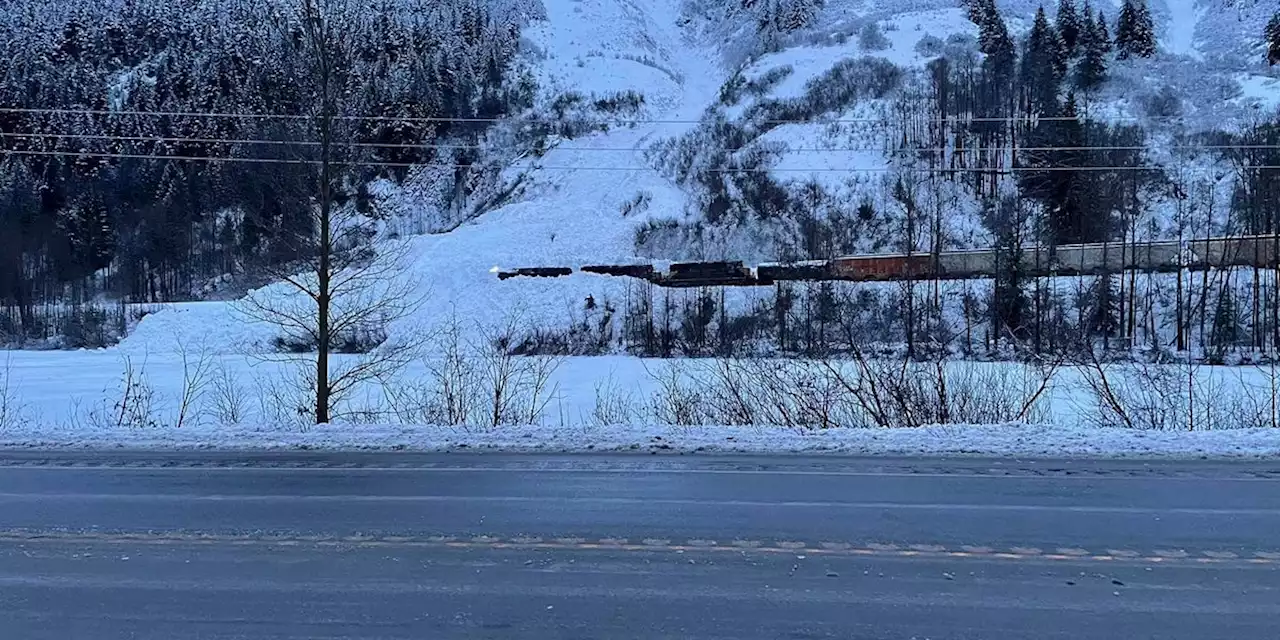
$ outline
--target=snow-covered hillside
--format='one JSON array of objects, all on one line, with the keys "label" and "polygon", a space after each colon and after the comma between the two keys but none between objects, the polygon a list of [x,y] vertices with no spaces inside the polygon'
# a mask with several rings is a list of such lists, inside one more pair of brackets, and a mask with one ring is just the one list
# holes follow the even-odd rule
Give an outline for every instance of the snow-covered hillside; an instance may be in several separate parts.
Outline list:
[{"label": "snow-covered hillside", "polygon": [[[680,190],[657,174],[644,160],[645,147],[660,138],[681,134],[714,97],[724,76],[713,44],[689,41],[682,29],[679,0],[544,0],[547,19],[528,28],[523,39],[523,55],[536,72],[541,100],[548,103],[569,90],[595,96],[633,90],[643,95],[645,105],[634,125],[616,127],[607,132],[561,143],[537,160],[511,168],[529,175],[517,199],[449,233],[410,238],[410,277],[430,300],[421,313],[405,320],[405,328],[429,327],[456,316],[469,323],[504,322],[515,314],[525,323],[564,325],[581,313],[586,297],[616,291],[621,283],[597,280],[545,282],[533,281],[498,282],[494,267],[628,262],[633,254],[633,228],[647,217],[643,211],[623,218],[622,206],[637,194],[646,194],[650,211],[675,211],[685,206]],[[251,343],[266,344],[274,334],[273,327],[243,321],[227,303],[191,304],[149,315],[120,347],[127,350],[163,351],[173,345],[175,335],[188,341],[209,341],[217,351],[242,351]],[[411,195],[399,195],[401,208],[414,207]]]},{"label": "snow-covered hillside", "polygon": [[[964,56],[978,32],[957,0],[830,0],[808,26],[778,37],[774,52],[759,48],[750,16],[713,2],[602,0],[544,0],[546,18],[525,28],[521,55],[533,71],[544,105],[571,90],[593,96],[632,91],[643,95],[643,109],[626,125],[560,143],[539,159],[516,162],[507,172],[527,176],[518,194],[509,202],[448,233],[410,237],[412,264],[405,274],[430,300],[421,312],[400,322],[402,330],[435,325],[455,315],[469,322],[505,322],[515,313],[525,326],[561,327],[599,317],[600,311],[588,309],[587,298],[621,308],[632,293],[627,282],[580,276],[556,280],[497,280],[493,267],[560,266],[689,258],[767,260],[805,252],[800,227],[811,223],[782,216],[762,220],[747,183],[728,185],[729,207],[743,207],[735,224],[708,220],[709,193],[697,170],[718,170],[727,162],[757,162],[773,188],[794,194],[805,188],[824,190],[823,206],[846,214],[863,206],[875,217],[838,219],[844,236],[829,241],[833,252],[900,250],[904,210],[892,187],[903,177],[904,157],[896,149],[911,116],[902,111],[912,100],[923,99],[925,66],[940,56]],[[1225,0],[1153,0],[1161,51],[1155,58],[1116,64],[1110,81],[1093,102],[1092,112],[1123,122],[1148,118],[1156,142],[1266,112],[1280,103],[1276,74],[1265,69],[1246,35],[1260,32],[1267,13],[1261,6],[1226,7]],[[748,126],[746,140],[723,157],[705,157],[719,143],[698,135],[715,121],[746,122],[764,106],[803,99],[846,66],[878,60],[901,75],[865,95],[829,103],[801,120],[767,128]],[[221,352],[269,342],[274,329],[245,323],[223,304],[210,302],[150,314],[121,346],[127,350],[164,351],[176,335],[213,342]],[[950,247],[983,246],[992,242],[973,192],[955,183],[918,189],[917,207],[946,210],[941,233]],[[1016,0],[997,3],[1016,38],[1029,29],[1038,1]],[[693,175],[673,175],[670,158],[653,151],[685,138],[691,147]],[[1171,94],[1179,99],[1180,122],[1147,112],[1154,97]],[[402,211],[414,208],[412,190],[391,196]],[[1113,20],[1119,2],[1103,0],[1097,6]],[[851,68],[863,78],[871,67]]]}]

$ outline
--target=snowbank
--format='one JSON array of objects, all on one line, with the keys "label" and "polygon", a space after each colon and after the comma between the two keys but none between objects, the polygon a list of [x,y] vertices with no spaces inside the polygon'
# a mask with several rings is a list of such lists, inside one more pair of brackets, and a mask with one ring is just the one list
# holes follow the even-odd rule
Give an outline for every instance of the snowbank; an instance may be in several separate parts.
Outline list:
[{"label": "snowbank", "polygon": [[[154,355],[131,360],[137,379],[147,385],[148,420],[118,422],[123,360],[119,352],[93,352],[16,352],[0,359],[0,415],[7,396],[19,410],[18,420],[0,420],[0,448],[279,449],[456,451],[475,450],[572,452],[603,451],[790,453],[824,453],[848,455],[953,455],[1128,458],[1280,458],[1280,429],[1257,428],[1210,431],[1149,431],[1100,427],[1080,414],[1089,404],[1080,394],[1078,372],[1066,371],[1046,392],[1043,425],[955,425],[914,428],[840,428],[808,432],[780,427],[662,426],[646,408],[659,397],[668,363],[628,357],[568,358],[548,380],[548,401],[535,426],[486,427],[450,427],[376,423],[305,427],[306,417],[281,415],[266,408],[281,370],[278,366],[240,357],[217,357],[209,361],[214,384],[197,397],[184,427],[176,427],[185,373],[179,357]],[[1215,368],[1216,390],[1235,384],[1269,385],[1262,371],[1248,368]],[[239,396],[243,411],[240,425],[225,427],[215,404],[227,394]],[[401,374],[408,384],[425,377],[418,363]],[[1001,370],[1019,366],[1008,362],[957,366]],[[93,420],[94,411],[106,411],[105,419]]]},{"label": "snowbank", "polygon": [[566,426],[517,427],[470,431],[455,428],[391,426],[324,426],[306,430],[198,427],[189,429],[123,430],[72,432],[50,429],[11,430],[0,435],[0,448],[82,448],[280,450],[316,449],[320,450],[447,451],[482,450],[530,452],[767,453],[794,453],[860,455],[958,455],[1060,458],[1067,457],[1124,458],[1280,458],[1280,434],[1272,430],[1242,430],[1207,432],[1152,432],[1044,426],[1010,425],[1002,426],[956,426],[909,429],[836,429],[810,434],[776,428],[714,427],[588,427]]}]

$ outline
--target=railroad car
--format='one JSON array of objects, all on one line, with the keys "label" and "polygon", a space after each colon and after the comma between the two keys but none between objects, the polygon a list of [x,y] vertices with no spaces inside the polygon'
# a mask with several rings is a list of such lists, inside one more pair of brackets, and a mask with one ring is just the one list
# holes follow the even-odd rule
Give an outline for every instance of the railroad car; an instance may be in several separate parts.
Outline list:
[{"label": "railroad car", "polygon": [[1188,242],[1192,259],[1190,265],[1194,268],[1210,268],[1232,266],[1245,266],[1274,267],[1280,265],[1277,261],[1280,245],[1280,237],[1272,235],[1193,240]]},{"label": "railroad car", "polygon": [[859,256],[838,258],[830,261],[832,274],[835,279],[862,281],[877,281],[932,277],[937,271],[934,256],[927,254],[909,254],[891,255]]}]

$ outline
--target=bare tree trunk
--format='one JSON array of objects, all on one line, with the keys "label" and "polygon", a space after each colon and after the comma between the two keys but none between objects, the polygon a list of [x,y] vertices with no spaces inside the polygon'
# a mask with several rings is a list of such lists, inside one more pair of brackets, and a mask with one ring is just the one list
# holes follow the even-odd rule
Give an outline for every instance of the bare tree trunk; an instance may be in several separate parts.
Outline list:
[{"label": "bare tree trunk", "polygon": [[[1184,236],[1186,207],[1185,202],[1185,191],[1183,191],[1184,197],[1178,199],[1177,210],[1177,220],[1179,255],[1176,279],[1175,332],[1175,345],[1177,351],[1184,352],[1188,351],[1187,338],[1187,323],[1184,296],[1184,271],[1186,267],[1185,255],[1186,249]],[[1178,189],[1182,189],[1181,184]]]},{"label": "bare tree trunk", "polygon": [[331,248],[330,208],[329,165],[325,149],[326,159],[322,169],[320,237],[317,294],[317,339],[316,382],[316,396],[315,419],[317,424],[329,423],[330,407],[329,359],[331,347],[331,336],[329,322],[331,295],[330,261]]},{"label": "bare tree trunk", "polygon": [[330,57],[328,26],[315,0],[303,0],[305,16],[315,55],[322,100],[318,124],[320,137],[321,168],[319,190],[319,211],[317,247],[318,251],[316,300],[317,308],[317,337],[315,420],[317,424],[327,424],[330,420],[330,396],[329,361],[331,348],[330,311],[332,293],[331,288],[332,230],[333,128],[336,115],[336,99],[333,74],[333,61]]},{"label": "bare tree trunk", "polygon": [[1254,349],[1261,350],[1263,345],[1265,330],[1263,323],[1262,307],[1264,303],[1262,299],[1261,276],[1261,271],[1258,267],[1256,245],[1252,269],[1251,335],[1251,345]]}]

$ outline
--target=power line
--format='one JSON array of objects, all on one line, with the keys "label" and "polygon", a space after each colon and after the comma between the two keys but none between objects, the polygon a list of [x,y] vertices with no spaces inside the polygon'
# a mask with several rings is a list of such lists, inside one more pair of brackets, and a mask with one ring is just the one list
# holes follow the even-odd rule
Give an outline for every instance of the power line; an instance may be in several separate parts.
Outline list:
[{"label": "power line", "polygon": [[[0,138],[35,139],[54,139],[91,140],[113,142],[189,143],[204,144],[322,147],[324,143],[310,140],[301,141],[279,140],[208,138],[190,137],[140,136],[125,136],[90,134],[49,133],[0,133]],[[334,147],[377,148],[479,150],[491,149],[492,147],[482,145],[390,143],[348,142],[330,142]]]},{"label": "power line", "polygon": [[[272,158],[235,157],[225,156],[211,157],[155,154],[108,153],[63,151],[18,150],[0,150],[0,155],[15,156],[36,156],[82,158],[162,160],[203,162],[224,162],[254,164],[300,165],[322,165],[325,161],[319,160]],[[335,161],[328,162],[332,166],[382,166],[392,168],[410,168],[418,166],[438,166],[407,163],[397,163],[373,161],[369,162]],[[469,165],[457,165],[460,167]]]},{"label": "power line", "polygon": [[[810,173],[914,173],[921,174],[954,173],[1008,174],[1068,171],[1081,172],[1159,171],[1160,167],[1142,166],[1058,166],[1054,167],[1020,167],[986,168],[966,167],[950,168],[886,167],[849,168],[822,167],[798,168],[783,167],[754,169],[703,169],[686,172],[694,174]],[[148,154],[103,153],[91,152],[20,150],[0,150],[0,155],[114,159],[132,159],[315,166],[325,164],[322,160],[241,157],[218,156],[212,157]],[[464,164],[410,163],[379,161],[352,161],[330,160],[330,166],[359,166],[393,168],[441,168],[450,169],[473,168],[477,166]],[[620,172],[657,171],[653,166],[570,166],[542,165],[529,168],[546,171],[575,171]],[[1280,165],[1259,165],[1245,167],[1252,170],[1280,170]]]},{"label": "power line", "polygon": [[[751,120],[749,124],[865,124],[909,122],[956,123],[990,123],[1075,121],[1116,122],[1135,121],[1148,122],[1181,121],[1187,116],[1132,116],[1116,115],[1111,117],[1059,116],[968,117],[934,117],[897,119],[886,116],[854,118],[796,118]],[[0,113],[39,115],[69,115],[104,116],[206,118],[277,120],[314,120],[320,116],[297,114],[262,114],[218,112],[148,111],[97,109],[0,107]],[[348,121],[433,123],[440,124],[493,124],[506,122],[521,123],[546,123],[555,124],[572,121],[576,118],[522,117],[518,116],[485,118],[475,117],[431,117],[352,115],[336,115],[335,119]],[[615,117],[609,118],[584,118],[598,121],[632,124],[704,124],[705,120],[691,119],[668,119]]]},{"label": "power line", "polygon": [[[132,136],[60,133],[0,133],[0,139],[9,138],[19,139],[88,140],[111,142],[176,143],[279,146],[321,147],[323,143],[309,140],[303,141],[153,136]],[[922,153],[968,152],[991,150],[991,147],[911,147],[888,149],[881,146],[860,147],[788,147],[782,152],[811,153],[839,153],[872,152],[899,155]],[[434,143],[333,142],[332,146],[372,149],[473,150],[491,150],[493,145]],[[1139,146],[1019,147],[1000,147],[1001,151],[1038,152],[1077,151],[1143,151],[1153,149],[1150,145]],[[1161,150],[1180,151],[1207,150],[1280,150],[1280,144],[1223,144],[1219,145],[1180,145],[1160,146]],[[548,146],[546,150],[582,152],[639,152],[646,148],[628,147]],[[745,146],[720,149],[727,152],[759,150],[755,147]]]}]

